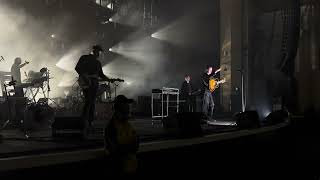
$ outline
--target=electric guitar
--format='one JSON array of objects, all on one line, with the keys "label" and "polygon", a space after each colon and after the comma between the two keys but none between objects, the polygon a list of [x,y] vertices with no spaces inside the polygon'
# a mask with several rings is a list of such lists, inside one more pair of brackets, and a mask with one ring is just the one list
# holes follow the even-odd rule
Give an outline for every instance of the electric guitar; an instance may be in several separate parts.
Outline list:
[{"label": "electric guitar", "polygon": [[221,80],[215,79],[216,78],[211,78],[209,81],[209,88],[210,92],[214,92],[219,86],[221,84],[222,84],[226,82],[225,78]]}]

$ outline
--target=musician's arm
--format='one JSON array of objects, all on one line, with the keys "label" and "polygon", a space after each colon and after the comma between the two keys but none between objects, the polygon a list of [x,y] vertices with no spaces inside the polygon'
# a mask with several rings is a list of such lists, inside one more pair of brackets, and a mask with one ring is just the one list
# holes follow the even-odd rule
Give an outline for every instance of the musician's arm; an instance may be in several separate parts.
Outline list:
[{"label": "musician's arm", "polygon": [[25,63],[19,65],[19,68],[21,68],[28,64],[29,64],[29,62],[25,62]]},{"label": "musician's arm", "polygon": [[110,79],[103,73],[103,72],[101,64],[99,64],[99,70],[98,75],[101,79],[108,80]]},{"label": "musician's arm", "polygon": [[221,68],[220,68],[215,71],[215,75],[221,71]]}]

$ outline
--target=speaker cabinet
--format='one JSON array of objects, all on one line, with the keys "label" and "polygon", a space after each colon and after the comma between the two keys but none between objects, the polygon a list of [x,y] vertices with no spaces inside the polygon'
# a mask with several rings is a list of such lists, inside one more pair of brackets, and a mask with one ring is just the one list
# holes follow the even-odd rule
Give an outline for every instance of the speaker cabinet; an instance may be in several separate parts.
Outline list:
[{"label": "speaker cabinet", "polygon": [[237,124],[237,127],[240,129],[251,129],[260,127],[260,123],[259,116],[257,112],[258,111],[244,111],[246,112],[241,112],[234,115],[234,117],[233,117]]}]

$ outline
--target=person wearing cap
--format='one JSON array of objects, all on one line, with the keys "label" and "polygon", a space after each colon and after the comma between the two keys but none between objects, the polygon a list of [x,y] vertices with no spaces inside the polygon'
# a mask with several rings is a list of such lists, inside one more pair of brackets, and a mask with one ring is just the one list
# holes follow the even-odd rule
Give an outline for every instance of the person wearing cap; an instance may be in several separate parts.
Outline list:
[{"label": "person wearing cap", "polygon": [[138,150],[139,146],[139,140],[135,130],[129,121],[130,117],[130,104],[134,101],[131,99],[127,99],[124,95],[120,95],[115,98],[114,105],[114,113],[111,119],[107,125],[104,130],[104,134],[105,148],[107,155],[109,155],[112,164],[111,165],[114,169],[116,173],[128,175],[136,173],[137,169],[137,159],[136,154]]},{"label": "person wearing cap", "polygon": [[82,89],[84,97],[84,101],[85,101],[82,113],[82,117],[85,123],[87,119],[90,128],[94,119],[95,106],[95,102],[99,85],[99,80],[108,80],[109,78],[103,73],[102,66],[99,60],[98,59],[100,55],[103,50],[101,46],[97,45],[96,45],[92,47],[92,51],[90,54],[81,56],[75,68],[76,72],[78,73],[79,77],[78,81],[80,86]]},{"label": "person wearing cap", "polygon": [[221,68],[217,69],[218,70],[213,71],[213,67],[211,65],[207,65],[206,69],[201,78],[202,80],[203,99],[202,112],[206,117],[208,120],[212,120],[212,118],[214,111],[214,106],[215,106],[212,93],[211,92],[209,89],[209,82],[210,78],[215,77],[217,73],[221,71]]}]

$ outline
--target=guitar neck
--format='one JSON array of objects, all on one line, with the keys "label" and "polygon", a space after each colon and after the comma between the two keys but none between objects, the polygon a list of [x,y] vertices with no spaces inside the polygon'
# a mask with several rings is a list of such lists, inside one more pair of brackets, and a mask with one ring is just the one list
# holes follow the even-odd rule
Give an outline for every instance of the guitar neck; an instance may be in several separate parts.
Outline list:
[{"label": "guitar neck", "polygon": [[216,82],[218,83],[216,84],[221,84],[225,83],[225,80],[221,80]]}]

